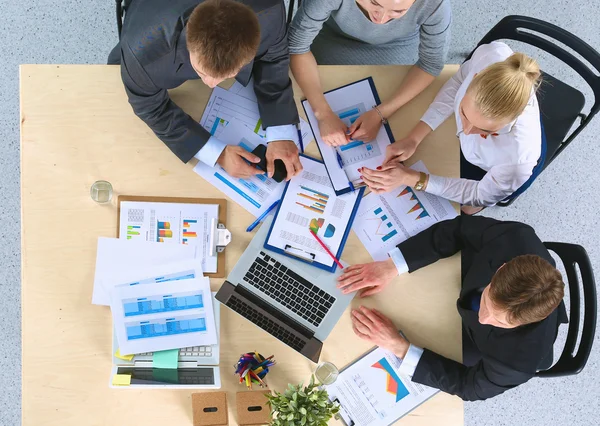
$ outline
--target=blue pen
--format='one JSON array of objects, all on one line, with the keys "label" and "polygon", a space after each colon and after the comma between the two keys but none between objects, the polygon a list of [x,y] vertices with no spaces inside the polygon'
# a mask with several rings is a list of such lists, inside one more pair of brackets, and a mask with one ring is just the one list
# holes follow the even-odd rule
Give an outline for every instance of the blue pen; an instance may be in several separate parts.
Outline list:
[{"label": "blue pen", "polygon": [[279,203],[279,200],[275,202],[261,215],[247,228],[246,232],[251,232]]},{"label": "blue pen", "polygon": [[298,139],[299,137],[300,152],[303,153],[304,153],[304,148],[302,135],[300,127],[300,125],[297,125]]},{"label": "blue pen", "polygon": [[[335,150],[339,167],[343,170],[344,170],[342,158],[337,149]],[[352,182],[349,179],[348,183],[350,188],[353,192],[355,192],[355,188]]]}]

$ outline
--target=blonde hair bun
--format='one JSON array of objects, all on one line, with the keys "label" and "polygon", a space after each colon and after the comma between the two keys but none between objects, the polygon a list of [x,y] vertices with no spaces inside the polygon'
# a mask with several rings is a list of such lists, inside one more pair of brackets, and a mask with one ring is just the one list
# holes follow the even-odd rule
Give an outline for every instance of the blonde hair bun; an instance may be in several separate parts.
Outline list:
[{"label": "blonde hair bun", "polygon": [[479,111],[486,117],[493,120],[514,120],[521,114],[529,102],[533,92],[537,90],[541,81],[541,73],[538,63],[533,59],[522,53],[515,53],[504,60],[490,65],[476,75],[466,91],[472,96]]},{"label": "blonde hair bun", "polygon": [[532,58],[522,53],[514,53],[504,61],[515,68],[514,69],[524,73],[536,86],[541,76],[541,71],[538,63]]}]

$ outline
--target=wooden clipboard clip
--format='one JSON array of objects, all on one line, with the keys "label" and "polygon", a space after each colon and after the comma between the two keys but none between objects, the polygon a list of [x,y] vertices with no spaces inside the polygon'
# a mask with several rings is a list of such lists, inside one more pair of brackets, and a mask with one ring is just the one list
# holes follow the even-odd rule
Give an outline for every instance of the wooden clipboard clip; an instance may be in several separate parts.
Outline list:
[{"label": "wooden clipboard clip", "polygon": [[288,244],[284,248],[284,252],[289,255],[295,257],[302,259],[311,263],[315,260],[316,254],[308,252],[302,249],[294,247]]},{"label": "wooden clipboard clip", "polygon": [[216,253],[220,253],[224,251],[226,246],[231,242],[231,233],[222,223],[218,223],[217,219],[213,218],[211,222],[211,228],[209,244],[210,244],[210,256],[214,256]]}]

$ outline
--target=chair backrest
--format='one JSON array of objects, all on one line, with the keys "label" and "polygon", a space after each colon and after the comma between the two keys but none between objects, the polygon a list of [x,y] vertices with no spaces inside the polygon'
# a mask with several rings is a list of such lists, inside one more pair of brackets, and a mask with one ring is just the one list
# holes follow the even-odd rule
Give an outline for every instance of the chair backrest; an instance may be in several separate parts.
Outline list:
[{"label": "chair backrest", "polygon": [[[582,119],[578,127],[567,137],[556,146],[550,145],[546,159],[546,166],[558,156],[566,147],[587,125],[600,109],[600,65],[600,54],[588,44],[571,33],[553,24],[534,18],[516,15],[511,15],[504,18],[482,38],[478,45],[486,44],[496,40],[510,39],[530,44],[547,52],[564,62],[580,75],[591,88],[594,94],[594,103],[587,115],[580,115]],[[590,69],[584,62],[554,42],[555,40],[567,46],[589,62],[594,69]],[[545,73],[546,80],[551,82],[544,89],[550,91],[554,81],[560,83],[565,86],[570,87]],[[549,40],[533,32],[545,35],[553,40]],[[575,118],[580,113],[576,111]]]},{"label": "chair backrest", "polygon": [[[549,369],[537,372],[536,377],[555,377],[578,374],[584,368],[591,351],[595,334],[597,317],[597,300],[595,282],[590,260],[584,248],[575,244],[552,242],[544,242],[546,248],[556,253],[562,261],[566,272],[570,296],[570,317],[565,347],[558,361]],[[584,311],[583,316],[583,325],[581,331],[581,341],[575,353],[575,348],[578,340],[581,315],[580,290],[583,290]],[[581,286],[579,281],[576,269],[578,265],[581,276]]]}]

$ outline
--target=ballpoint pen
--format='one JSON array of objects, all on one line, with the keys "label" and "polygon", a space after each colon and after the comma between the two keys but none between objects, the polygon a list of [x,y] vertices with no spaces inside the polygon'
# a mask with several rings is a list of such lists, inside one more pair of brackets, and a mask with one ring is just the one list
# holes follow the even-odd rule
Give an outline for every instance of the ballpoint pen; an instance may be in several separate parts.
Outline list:
[{"label": "ballpoint pen", "polygon": [[335,256],[323,242],[317,235],[313,230],[309,231],[321,246],[334,261],[342,270],[344,268],[342,264],[340,262]]},{"label": "ballpoint pen", "polygon": [[[339,167],[346,173],[346,178],[347,176],[347,174],[344,169],[343,165],[343,161],[337,149],[335,149],[337,159]],[[348,182],[350,188],[354,193],[355,189],[355,188],[353,184],[349,179]]]},{"label": "ballpoint pen", "polygon": [[251,232],[268,214],[279,204],[279,200],[275,202],[262,214],[247,228],[246,232]]},{"label": "ballpoint pen", "polygon": [[299,140],[300,150],[301,153],[304,153],[304,148],[302,134],[301,129],[299,124],[295,127],[297,127],[298,136]]}]

